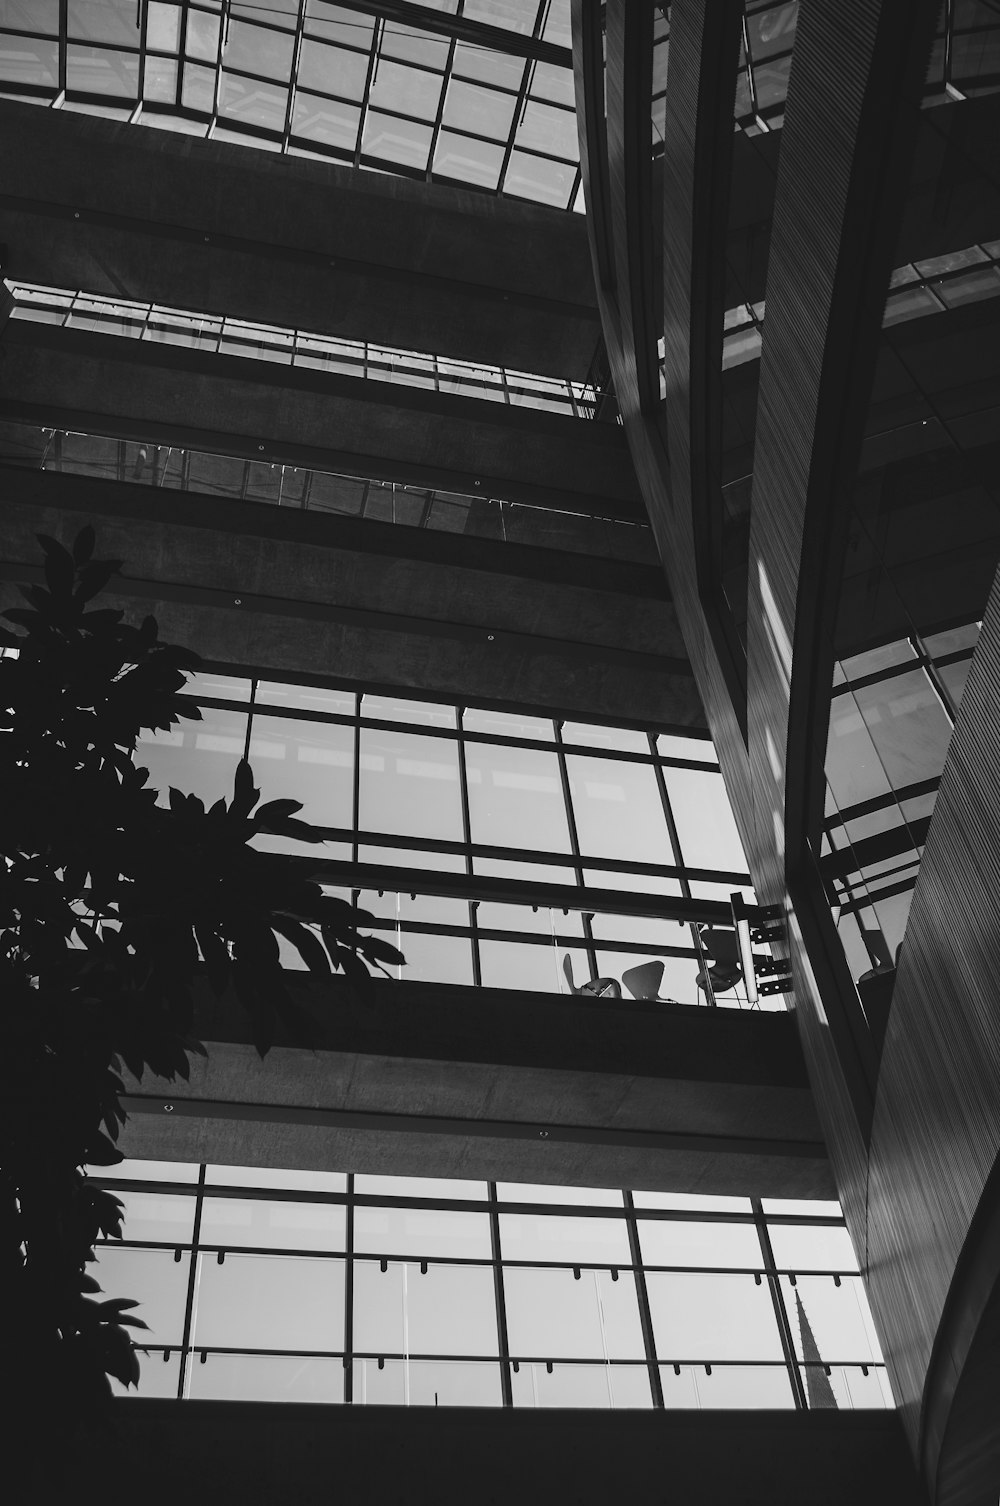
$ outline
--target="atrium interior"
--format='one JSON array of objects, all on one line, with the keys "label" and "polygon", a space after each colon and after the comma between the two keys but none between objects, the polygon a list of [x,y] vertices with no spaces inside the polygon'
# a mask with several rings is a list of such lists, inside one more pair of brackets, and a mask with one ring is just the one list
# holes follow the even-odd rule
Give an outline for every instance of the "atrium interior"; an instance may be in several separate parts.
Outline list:
[{"label": "atrium interior", "polygon": [[139,1296],[149,1327],[139,1387],[114,1404],[129,1467],[159,1460],[148,1501],[313,1500],[329,1479],[373,1502],[496,1500],[684,1499],[987,1506],[1000,1495],[1000,796],[1000,172],[1000,4],[987,0],[197,0],[0,0],[0,419],[2,607],[39,577],[37,533],[67,541],[92,522],[100,556],[122,559],[108,602],[202,656],[185,692],[202,717],[142,737],[135,755],[155,786],[219,800],[247,757],[267,799],[298,799],[326,842],[266,837],[404,953],[362,1002],[342,977],[322,986],[282,942],[291,987],[329,1012],[329,1039],[317,1050],[286,1031],[262,1063],[238,1008],[203,992],[191,1081],[128,1080],[125,1163],[99,1175],[126,1203],[125,1241],[103,1240],[96,1269],[107,1293]]}]

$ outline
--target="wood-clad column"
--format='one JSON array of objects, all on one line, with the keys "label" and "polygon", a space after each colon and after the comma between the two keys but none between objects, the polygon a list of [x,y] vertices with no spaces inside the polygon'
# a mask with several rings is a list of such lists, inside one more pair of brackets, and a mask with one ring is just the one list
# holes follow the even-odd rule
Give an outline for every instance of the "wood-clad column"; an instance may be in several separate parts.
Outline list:
[{"label": "wood-clad column", "polygon": [[[1000,631],[1000,577],[994,585],[951,743],[914,895],[883,1052],[872,1135],[869,1222],[870,1292],[884,1326],[896,1336],[894,1375],[908,1433],[916,1435],[925,1377],[939,1326],[942,1332],[928,1384],[922,1461],[933,1478],[950,1407],[990,1291],[1000,1277],[1000,1251],[996,1233],[989,1249],[972,1220],[991,1217],[984,1194],[993,1170],[993,1219],[1000,1197],[996,1167],[1000,1146]],[[1000,1353],[995,1353],[990,1385],[994,1415],[1000,1387]],[[946,1458],[953,1488],[960,1480],[960,1460]],[[944,1500],[995,1500],[1000,1483],[994,1478],[992,1493]],[[972,1261],[981,1268],[973,1280]]]},{"label": "wood-clad column", "polygon": [[855,1245],[865,1261],[866,1139],[876,1072],[874,1050],[852,1014],[859,1011],[815,870],[806,862],[805,835],[811,804],[810,765],[823,766],[832,667],[832,617],[840,582],[839,521],[846,516],[845,496],[854,480],[925,65],[937,8],[933,0],[908,5],[870,0],[804,0],[800,11],[784,126],[770,244],[755,454],[749,570],[748,741],[754,799],[753,871],[763,900],[780,903],[789,894],[796,908],[789,925],[798,1012],[809,1067]]}]

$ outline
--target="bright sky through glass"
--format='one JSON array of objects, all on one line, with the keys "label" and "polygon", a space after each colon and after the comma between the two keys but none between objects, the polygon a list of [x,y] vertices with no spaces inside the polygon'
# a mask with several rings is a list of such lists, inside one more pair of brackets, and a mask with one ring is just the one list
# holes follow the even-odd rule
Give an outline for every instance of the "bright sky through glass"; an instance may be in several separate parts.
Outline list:
[{"label": "bright sky through glass", "polygon": [[133,1161],[108,1176],[127,1203],[126,1243],[100,1246],[97,1273],[108,1295],[135,1295],[150,1329],[139,1395],[274,1401],[647,1408],[782,1407],[885,1408],[894,1404],[840,1205],[686,1195],[408,1177],[293,1172]]},{"label": "bright sky through glass", "polygon": [[272,150],[315,156],[418,178],[457,183],[565,209],[582,207],[570,48],[569,0],[448,0],[414,8],[413,24],[318,0],[141,0],[67,0],[62,30],[58,0],[7,0],[0,12],[0,88],[7,95]]}]

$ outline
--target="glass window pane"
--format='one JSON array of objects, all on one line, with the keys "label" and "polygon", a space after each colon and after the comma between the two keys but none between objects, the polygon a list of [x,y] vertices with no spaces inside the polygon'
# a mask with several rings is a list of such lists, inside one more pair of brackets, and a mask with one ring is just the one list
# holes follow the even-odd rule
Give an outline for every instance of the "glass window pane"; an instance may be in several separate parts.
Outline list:
[{"label": "glass window pane", "polygon": [[551,743],[554,739],[553,722],[547,719],[468,707],[463,711],[463,727],[466,732],[478,732],[496,736],[537,740]]},{"label": "glass window pane", "polygon": [[375,721],[406,722],[427,726],[435,726],[454,730],[456,726],[456,708],[451,705],[364,693],[361,698],[360,711],[363,718]]},{"label": "glass window pane", "polygon": [[189,1243],[192,1237],[195,1206],[194,1196],[122,1191],[115,1194],[125,1205],[123,1228],[124,1237],[138,1242]]},{"label": "glass window pane", "polygon": [[209,1346],[336,1351],[343,1346],[344,1289],[344,1262],[340,1260],[262,1255],[227,1255],[221,1266],[214,1254],[200,1256],[193,1336],[194,1346]]},{"label": "glass window pane", "polygon": [[463,131],[469,131],[497,142],[507,141],[516,103],[516,95],[454,80],[449,87],[443,120],[444,125]]},{"label": "glass window pane", "polygon": [[446,740],[364,726],[361,731],[360,829],[410,836],[433,836],[448,840],[463,840],[457,745]]},{"label": "glass window pane", "polygon": [[434,119],[440,99],[443,80],[442,75],[383,59],[379,63],[370,92],[370,106],[377,110],[386,109],[427,121]]},{"label": "glass window pane", "polygon": [[109,1178],[118,1179],[197,1183],[199,1168],[197,1164],[154,1160],[127,1159],[111,1168],[90,1168],[90,1175],[102,1182]]},{"label": "glass window pane", "polygon": [[558,761],[554,752],[482,743],[467,743],[466,750],[472,840],[480,844],[507,847],[528,847],[542,851],[563,853],[571,850]]},{"label": "glass window pane", "polygon": [[204,1246],[218,1245],[226,1248],[253,1247],[337,1251],[346,1248],[346,1210],[342,1205],[206,1197],[203,1203],[200,1242]]},{"label": "glass window pane", "polygon": [[760,1203],[764,1212],[775,1214],[842,1218],[843,1211],[839,1202],[832,1200],[763,1198]]},{"label": "glass window pane", "polygon": [[411,1209],[358,1207],[355,1213],[355,1248],[357,1252],[382,1255],[451,1256],[490,1259],[492,1254],[488,1213],[433,1209]]},{"label": "glass window pane", "polygon": [[290,75],[293,49],[293,37],[287,33],[264,27],[234,17],[230,23],[225,53],[226,66],[239,71],[287,81]]},{"label": "glass window pane", "polygon": [[353,153],[356,147],[361,110],[357,105],[323,100],[302,90],[297,90],[293,114],[292,131],[294,135],[325,144],[340,151]]},{"label": "glass window pane", "polygon": [[[109,1377],[112,1392],[118,1397],[125,1399],[137,1397],[148,1398],[177,1399],[181,1356],[178,1349],[160,1351],[140,1352],[138,1356],[140,1371],[138,1388],[124,1386],[113,1377]],[[142,1343],[147,1336],[140,1331],[135,1334],[137,1343]]]},{"label": "glass window pane", "polygon": [[583,1218],[546,1214],[519,1214],[501,1213],[500,1218],[501,1257],[506,1261],[582,1262],[612,1266],[628,1266],[631,1262],[627,1229],[624,1219],[605,1217]]},{"label": "glass window pane", "polygon": [[[256,782],[261,791],[261,803],[290,798],[301,802],[304,808],[297,817],[312,824],[345,828],[353,828],[354,752],[354,729],[347,725],[255,714],[250,742],[250,759]],[[300,845],[282,838],[286,850],[300,850]]]},{"label": "glass window pane", "polygon": [[693,1273],[648,1272],[646,1279],[657,1354],[662,1362],[782,1359],[782,1350],[769,1289],[766,1280],[757,1285],[752,1275],[716,1275]]},{"label": "glass window pane", "polygon": [[605,1365],[555,1364],[550,1368],[544,1363],[520,1363],[512,1376],[513,1403],[518,1407],[596,1408],[650,1408],[652,1404],[647,1368],[640,1365],[611,1364]]},{"label": "glass window pane", "polygon": [[552,1360],[560,1358],[641,1358],[644,1353],[635,1282],[631,1271],[620,1272],[616,1281],[608,1271],[583,1270],[577,1275],[571,1270],[516,1268],[504,1268],[504,1284],[510,1354],[518,1358]]},{"label": "glass window pane", "polygon": [[564,992],[564,978],[559,953],[552,947],[519,942],[480,941],[479,946],[483,986],[496,988],[557,994]]},{"label": "glass window pane", "polygon": [[[442,129],[438,135],[432,170],[435,175],[454,179],[493,190],[497,188],[503,163],[504,149],[502,145],[485,142],[473,137]],[[444,510],[448,504],[440,503],[434,515],[436,521],[451,517],[453,509]],[[460,531],[466,521],[463,515]]]},{"label": "glass window pane", "polygon": [[354,1364],[354,1395],[357,1402],[370,1405],[483,1406],[502,1406],[502,1399],[499,1365],[480,1362],[416,1361],[385,1360],[381,1366],[378,1360],[356,1360]]},{"label": "glass window pane", "polygon": [[389,1262],[384,1273],[378,1261],[357,1260],[354,1269],[354,1348],[359,1352],[470,1355],[497,1355],[498,1343],[493,1269],[486,1266],[453,1266],[429,1264],[423,1272],[418,1263]]},{"label": "glass window pane", "polygon": [[235,124],[246,124],[277,132],[283,130],[288,100],[288,88],[284,86],[248,79],[223,71],[220,93],[220,115],[226,117]]},{"label": "glass window pane", "polygon": [[779,1268],[795,1271],[814,1269],[851,1272],[858,1271],[858,1264],[847,1228],[840,1227],[768,1225],[771,1243],[776,1263]]},{"label": "glass window pane", "polygon": [[497,1184],[497,1196],[500,1201],[527,1203],[572,1204],[620,1208],[624,1205],[621,1191],[601,1188],[563,1186],[501,1182]]},{"label": "glass window pane", "polygon": [[38,38],[16,37],[7,37],[3,43],[2,76],[6,85],[33,84],[55,88],[58,82],[59,70],[59,50],[57,42]]},{"label": "glass window pane", "polygon": [[569,754],[566,759],[581,850],[584,855],[671,865],[674,859],[654,771],[651,766]]},{"label": "glass window pane", "polygon": [[[147,9],[147,48],[167,52],[177,52],[179,46],[180,16],[181,12],[178,5],[173,3],[164,3],[164,0],[150,0]],[[147,81],[148,77],[149,60],[147,58]]]},{"label": "glass window pane", "polygon": [[521,151],[512,151],[504,181],[504,191],[525,199],[549,204],[559,208],[567,208],[576,178],[576,167],[572,164],[557,162]]},{"label": "glass window pane", "polygon": [[751,1198],[737,1197],[725,1197],[697,1194],[682,1194],[651,1191],[633,1191],[633,1201],[636,1208],[649,1208],[711,1212],[752,1212]]},{"label": "glass window pane", "polygon": [[568,744],[644,754],[648,756],[650,752],[647,734],[632,729],[609,727],[583,723],[566,722],[562,728],[563,743]]},{"label": "glass window pane", "polygon": [[325,45],[321,42],[304,38],[302,46],[297,78],[300,86],[317,91],[325,95],[334,95],[350,101],[362,100],[369,61],[368,53],[351,51],[345,48]]},{"label": "glass window pane", "polygon": [[290,710],[307,710],[346,715],[355,715],[357,699],[353,692],[339,689],[261,680],[257,684],[255,699],[257,705],[275,706]]},{"label": "glass window pane", "polygon": [[135,763],[150,770],[149,786],[160,791],[160,804],[167,804],[167,789],[176,786],[182,793],[195,794],[209,806],[224,796],[228,800],[232,797],[236,768],[244,752],[247,722],[247,712],[205,707],[200,722],[182,721],[168,731],[150,732],[147,728],[140,732],[135,755]]},{"label": "glass window pane", "polygon": [[301,1356],[262,1356],[209,1353],[204,1362],[189,1363],[189,1394],[193,1399],[314,1403],[341,1403],[344,1398],[344,1368],[342,1359],[325,1359]]},{"label": "glass window pane", "polygon": [[432,137],[432,128],[427,125],[370,110],[366,113],[361,152],[367,156],[403,165],[426,169]]},{"label": "glass window pane", "polygon": [[131,1298],[141,1304],[133,1313],[148,1324],[148,1331],[138,1330],[139,1341],[168,1345],[180,1344],[183,1336],[190,1256],[186,1252],[178,1263],[172,1251],[132,1249],[117,1245],[97,1247],[97,1262],[89,1269],[100,1284],[104,1298]]},{"label": "glass window pane", "polygon": [[713,868],[746,874],[747,865],[721,774],[708,771],[669,768],[664,771],[684,862],[690,867]]},{"label": "glass window pane", "polygon": [[288,1190],[311,1190],[331,1192],[346,1192],[346,1176],[342,1173],[319,1171],[284,1170],[259,1167],[239,1167],[223,1165],[211,1165],[206,1168],[206,1181],[209,1186],[237,1186],[261,1188],[278,1188]]},{"label": "glass window pane", "polygon": [[137,45],[135,9],[130,0],[68,0],[67,9],[68,32],[70,36],[87,41],[106,42]]},{"label": "glass window pane", "polygon": [[660,1366],[665,1409],[793,1409],[795,1404],[788,1373],[784,1366],[713,1365],[710,1376],[703,1366],[678,1366],[679,1374],[675,1373],[675,1366]]},{"label": "glass window pane", "polygon": [[463,1199],[485,1200],[488,1195],[487,1183],[483,1181],[457,1179],[383,1175],[357,1173],[355,1177],[354,1190],[356,1195],[410,1197],[414,1198]]},{"label": "glass window pane", "polygon": [[763,1256],[755,1227],[751,1224],[740,1224],[639,1220],[638,1229],[643,1262],[647,1265],[656,1265],[763,1268]]},{"label": "glass window pane", "polygon": [[828,1365],[852,1361],[880,1362],[883,1358],[860,1277],[842,1277],[838,1287],[832,1276],[798,1277],[793,1287],[788,1277],[781,1277],[780,1282],[796,1353],[800,1360],[820,1360]]},{"label": "glass window pane", "polygon": [[129,53],[68,43],[67,48],[67,87],[73,90],[136,99],[138,94],[138,55]]}]

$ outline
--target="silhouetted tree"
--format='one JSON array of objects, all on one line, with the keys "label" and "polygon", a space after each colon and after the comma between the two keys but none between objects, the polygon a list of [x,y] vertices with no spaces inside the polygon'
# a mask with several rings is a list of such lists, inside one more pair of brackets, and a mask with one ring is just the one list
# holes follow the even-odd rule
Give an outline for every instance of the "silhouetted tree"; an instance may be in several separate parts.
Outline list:
[{"label": "silhouetted tree", "polygon": [[124,1120],[122,1068],[170,1079],[189,1076],[189,1056],[205,1050],[193,1036],[193,985],[205,976],[218,996],[232,988],[244,1007],[260,1054],[268,1049],[276,1013],[315,1037],[315,1021],[288,991],[279,961],[279,936],[293,945],[314,975],[341,971],[362,987],[371,967],[402,959],[388,943],[358,933],[373,918],[322,892],[320,884],[302,876],[301,860],[250,846],[259,833],[322,842],[324,833],[295,818],[301,804],[284,798],[261,805],[248,762],[239,763],[233,796],[206,809],[201,799],[171,789],[166,809],[133,757],[140,730],[167,730],[181,718],[201,719],[196,704],[180,693],[197,656],[160,641],[153,617],[133,628],[118,611],[89,606],[122,562],[93,560],[94,530],[85,528],[70,551],[44,535],[44,583],[23,590],[28,605],[3,614],[17,628],[0,663],[0,983],[5,1014],[0,1090],[0,1269],[9,1319],[5,1325],[8,1380],[45,1396],[47,1405],[78,1415],[110,1395],[109,1375],[128,1385],[138,1380],[138,1360],[130,1328],[144,1327],[129,1299],[101,1299],[98,1283],[88,1271],[98,1237],[121,1237],[123,1204],[85,1175],[84,1166],[110,1167],[123,1158],[115,1143]]}]

